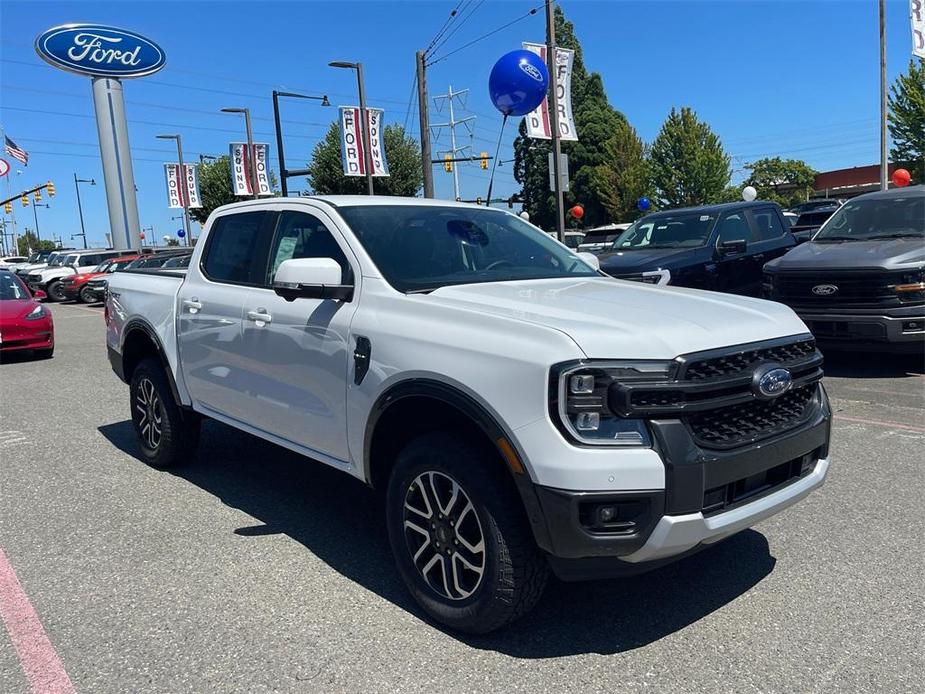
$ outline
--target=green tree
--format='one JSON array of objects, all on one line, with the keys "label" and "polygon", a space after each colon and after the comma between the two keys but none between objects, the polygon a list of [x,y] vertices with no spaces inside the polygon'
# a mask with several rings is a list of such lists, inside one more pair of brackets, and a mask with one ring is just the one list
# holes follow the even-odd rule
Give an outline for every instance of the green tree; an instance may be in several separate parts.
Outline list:
[{"label": "green tree", "polygon": [[[607,160],[606,143],[626,122],[624,116],[609,104],[600,74],[588,72],[584,64],[582,48],[575,34],[573,24],[567,20],[561,8],[556,6],[554,18],[558,45],[575,51],[572,78],[572,105],[579,142],[562,142],[562,151],[569,157],[570,190],[564,197],[566,209],[579,202],[585,210],[582,226],[592,226],[609,223],[612,217],[602,199],[606,187],[602,183],[603,174],[599,169]],[[555,195],[549,190],[549,176],[548,155],[552,148],[549,141],[527,138],[526,125],[522,121],[518,136],[514,142],[514,179],[522,185],[524,208],[529,212],[532,222],[546,229],[554,229],[556,225]]]},{"label": "green tree", "polygon": [[[420,149],[417,141],[407,135],[401,125],[391,124],[383,129],[383,140],[390,173],[389,177],[378,177],[374,179],[375,193],[381,195],[416,196],[423,186]],[[339,123],[335,122],[331,125],[324,138],[315,146],[309,166],[308,183],[313,192],[319,194],[362,194],[366,192],[366,177],[358,176],[349,177],[343,174]]]},{"label": "green tree", "polygon": [[910,60],[908,74],[899,76],[892,86],[889,98],[888,128],[892,139],[891,158],[894,162],[901,163],[909,169],[915,183],[925,183],[925,62],[914,58]]},{"label": "green tree", "polygon": [[758,199],[776,202],[786,208],[803,201],[807,200],[813,189],[814,179],[817,172],[802,160],[786,159],[776,157],[757,160],[744,167],[751,172],[744,184],[753,186],[757,191]]},{"label": "green tree", "polygon": [[646,146],[636,132],[629,124],[624,122],[618,128],[617,132],[604,144],[604,162],[594,170],[597,196],[610,218],[616,222],[632,222],[643,214],[636,206],[640,197],[651,197],[650,180]]},{"label": "green tree", "polygon": [[[203,225],[211,213],[220,206],[240,201],[245,198],[233,195],[232,181],[229,156],[225,155],[208,162],[199,164],[199,185],[200,199],[203,206],[199,208],[190,208],[190,214],[191,218]],[[269,177],[271,189],[275,190],[278,182],[275,172],[269,171]]]},{"label": "green tree", "polygon": [[725,152],[719,138],[706,123],[699,120],[695,112],[686,106],[679,111],[672,109],[651,147],[650,160],[652,180],[658,204],[664,207],[679,207],[712,203],[721,199],[731,177],[730,158]]},{"label": "green tree", "polygon": [[18,236],[17,242],[19,255],[28,255],[30,251],[45,250],[53,250],[57,248],[56,243],[50,240],[39,240],[33,231],[27,231],[23,234]]}]

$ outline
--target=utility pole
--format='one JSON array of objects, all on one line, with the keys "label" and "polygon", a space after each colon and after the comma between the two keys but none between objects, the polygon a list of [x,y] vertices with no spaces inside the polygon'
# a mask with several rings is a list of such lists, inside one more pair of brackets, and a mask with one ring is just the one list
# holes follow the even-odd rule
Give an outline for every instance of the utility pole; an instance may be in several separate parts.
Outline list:
[{"label": "utility pole", "polygon": [[419,113],[421,148],[424,189],[424,198],[434,198],[434,187],[428,111],[425,56],[425,51],[416,51],[416,67]]},{"label": "utility pole", "polygon": [[557,55],[553,5],[552,0],[545,0],[547,32],[547,65],[550,79],[549,94],[549,110],[553,156],[554,191],[556,199],[557,219],[557,237],[559,241],[564,243],[565,237],[565,216],[563,194],[560,175],[561,144],[559,126],[558,97],[558,78]]},{"label": "utility pole", "polygon": [[888,190],[888,161],[887,138],[887,92],[886,51],[886,43],[884,9],[884,0],[879,0],[879,28],[880,50],[880,109],[881,113],[880,134],[880,152],[881,156],[880,175],[880,190]]},{"label": "utility pole", "polygon": [[[469,116],[459,120],[455,120],[454,112],[453,99],[461,96],[467,94],[469,90],[465,89],[457,92],[453,91],[450,85],[447,94],[434,97],[435,106],[441,99],[446,99],[449,106],[449,121],[445,123],[438,123],[431,126],[433,128],[448,127],[450,132],[451,148],[448,152],[451,154],[451,159],[456,161],[458,153],[470,149],[470,145],[465,145],[461,147],[457,147],[456,143],[455,128],[458,124],[464,124],[471,136],[472,131],[468,123],[475,119],[475,116]],[[459,200],[460,196],[458,173],[458,165],[452,167],[454,182],[454,199]],[[460,105],[464,104],[460,99]]]}]

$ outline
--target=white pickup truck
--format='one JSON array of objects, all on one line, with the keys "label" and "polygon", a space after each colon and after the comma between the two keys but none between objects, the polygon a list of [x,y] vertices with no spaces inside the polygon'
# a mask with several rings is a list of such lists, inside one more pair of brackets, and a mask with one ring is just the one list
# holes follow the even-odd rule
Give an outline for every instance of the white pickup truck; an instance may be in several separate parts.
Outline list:
[{"label": "white pickup truck", "polygon": [[568,581],[641,572],[703,548],[782,510],[824,483],[829,464],[830,409],[821,383],[821,358],[806,327],[787,306],[762,300],[610,279],[597,271],[594,256],[578,255],[507,211],[442,201],[380,197],[310,197],[242,202],[213,212],[185,274],[145,270],[113,273],[106,298],[107,342],[112,367],[130,387],[130,409],[142,456],[154,466],[172,466],[195,452],[201,417],[213,418],[356,476],[385,494],[387,529],[399,574],[425,612],[453,628],[474,633],[494,630],[530,610],[543,590],[549,569]]}]

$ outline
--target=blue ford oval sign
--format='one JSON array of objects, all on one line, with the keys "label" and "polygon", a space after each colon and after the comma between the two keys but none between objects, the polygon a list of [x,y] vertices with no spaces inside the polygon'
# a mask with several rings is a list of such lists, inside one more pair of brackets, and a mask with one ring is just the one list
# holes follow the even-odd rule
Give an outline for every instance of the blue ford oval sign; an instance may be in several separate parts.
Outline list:
[{"label": "blue ford oval sign", "polygon": [[155,73],[164,66],[166,58],[162,49],[152,41],[130,31],[106,26],[91,24],[69,24],[47,30],[36,39],[35,46],[37,52],[46,62],[61,69],[85,75],[124,78],[139,77]]}]

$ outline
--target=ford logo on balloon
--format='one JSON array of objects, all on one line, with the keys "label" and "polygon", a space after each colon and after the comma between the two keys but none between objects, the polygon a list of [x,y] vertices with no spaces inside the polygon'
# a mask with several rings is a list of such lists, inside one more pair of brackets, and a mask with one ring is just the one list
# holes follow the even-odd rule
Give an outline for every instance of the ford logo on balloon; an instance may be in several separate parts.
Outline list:
[{"label": "ford logo on balloon", "polygon": [[493,67],[489,77],[489,93],[493,104],[505,116],[523,116],[535,110],[545,98],[549,81],[549,74],[546,65],[538,55],[530,51],[519,49],[503,55]]},{"label": "ford logo on balloon", "polygon": [[61,69],[86,75],[119,78],[141,77],[159,71],[167,60],[162,49],[152,41],[131,31],[94,24],[69,24],[47,30],[36,39],[35,48],[40,57],[52,65]]}]

